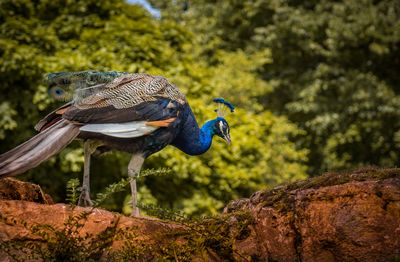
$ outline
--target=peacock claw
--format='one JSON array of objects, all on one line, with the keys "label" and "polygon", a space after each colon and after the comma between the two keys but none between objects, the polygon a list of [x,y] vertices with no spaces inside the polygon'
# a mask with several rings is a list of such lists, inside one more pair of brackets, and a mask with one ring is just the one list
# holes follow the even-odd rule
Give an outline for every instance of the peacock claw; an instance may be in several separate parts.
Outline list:
[{"label": "peacock claw", "polygon": [[140,215],[140,211],[138,207],[135,205],[134,204],[132,200],[130,201],[126,204],[131,205],[132,205],[133,210],[132,211],[131,215],[129,216],[134,217],[141,217]]},{"label": "peacock claw", "polygon": [[86,187],[82,187],[80,188],[81,192],[78,203],[78,206],[87,207],[93,206],[93,203],[91,199],[88,191]]},{"label": "peacock claw", "polygon": [[130,216],[133,217],[141,217],[140,214],[139,208],[137,206],[132,212]]}]

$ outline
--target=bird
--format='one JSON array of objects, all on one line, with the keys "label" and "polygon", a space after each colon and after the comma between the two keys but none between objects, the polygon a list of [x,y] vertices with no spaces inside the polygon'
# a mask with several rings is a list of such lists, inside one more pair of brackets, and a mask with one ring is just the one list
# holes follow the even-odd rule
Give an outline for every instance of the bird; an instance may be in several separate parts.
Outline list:
[{"label": "bird", "polygon": [[78,205],[83,206],[92,206],[93,202],[90,198],[90,163],[91,155],[96,152],[102,153],[112,150],[118,150],[132,154],[128,167],[128,173],[132,197],[132,216],[140,216],[137,200],[136,177],[140,172],[145,159],[170,144],[189,155],[199,155],[204,153],[210,148],[214,135],[223,138],[229,146],[231,142],[229,125],[225,118],[226,114],[234,111],[234,106],[220,97],[213,100],[217,105],[217,117],[207,122],[200,128],[186,98],[182,92],[166,78],[162,76],[156,76],[145,73],[131,73],[115,71],[102,72],[98,71],[52,73],[47,75],[48,91],[51,96],[66,103],[50,113],[37,123],[35,128],[39,133],[27,141],[11,150],[0,155],[0,178],[17,175],[37,166],[59,152],[75,139],[83,140],[84,161],[83,180]]}]

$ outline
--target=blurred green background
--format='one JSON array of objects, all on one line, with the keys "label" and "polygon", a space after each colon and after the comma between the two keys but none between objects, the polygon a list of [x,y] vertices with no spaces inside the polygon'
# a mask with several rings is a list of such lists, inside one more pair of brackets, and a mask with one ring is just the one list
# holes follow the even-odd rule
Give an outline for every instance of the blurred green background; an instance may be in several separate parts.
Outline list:
[{"label": "blurred green background", "polygon": [[[399,162],[400,129],[400,2],[396,0],[381,1],[363,0],[332,1],[266,0],[199,0],[149,1],[161,16],[154,16],[140,6],[127,3],[122,0],[0,0],[0,152],[5,152],[36,134],[33,127],[38,120],[60,104],[49,98],[43,75],[51,72],[93,70],[112,70],[147,73],[166,76],[185,93],[200,125],[215,116],[212,98],[222,97],[234,104],[237,109],[235,113],[226,117],[231,127],[232,146],[228,147],[221,139],[215,139],[211,149],[202,156],[190,157],[171,146],[148,158],[144,168],[170,167],[173,171],[169,176],[151,176],[139,180],[139,197],[142,202],[182,210],[188,214],[213,214],[220,211],[230,200],[248,196],[258,190],[320,174],[324,171],[346,169],[367,165],[394,166]],[[79,141],[75,141],[58,155],[18,178],[38,183],[57,201],[65,201],[66,181],[81,176],[83,164],[83,151]],[[127,175],[128,154],[114,152],[92,159],[92,193],[99,192],[108,185]],[[129,196],[127,191],[115,195],[105,205],[112,210],[121,211]]]}]

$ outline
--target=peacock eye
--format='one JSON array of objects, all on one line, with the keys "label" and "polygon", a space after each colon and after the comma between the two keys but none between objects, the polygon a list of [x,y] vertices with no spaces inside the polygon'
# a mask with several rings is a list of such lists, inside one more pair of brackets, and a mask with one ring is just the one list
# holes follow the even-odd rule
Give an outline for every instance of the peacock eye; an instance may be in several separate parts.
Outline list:
[{"label": "peacock eye", "polygon": [[96,80],[93,76],[89,76],[87,79],[87,83],[90,84],[95,84]]},{"label": "peacock eye", "polygon": [[52,86],[48,91],[50,96],[57,100],[61,101],[61,100],[65,99],[65,94],[66,96],[65,90],[61,87],[53,85]]}]

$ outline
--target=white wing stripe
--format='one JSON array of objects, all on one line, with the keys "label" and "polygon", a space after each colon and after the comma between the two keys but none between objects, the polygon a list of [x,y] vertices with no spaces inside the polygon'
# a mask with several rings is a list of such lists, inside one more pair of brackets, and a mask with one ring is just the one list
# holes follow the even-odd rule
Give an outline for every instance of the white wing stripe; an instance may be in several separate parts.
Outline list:
[{"label": "white wing stripe", "polygon": [[133,121],[135,122],[119,123],[115,123],[93,124],[89,124],[85,125],[80,128],[81,131],[99,133],[110,136],[124,138],[128,138],[139,137],[144,135],[150,133],[159,128],[160,127],[146,125],[146,121]]}]

